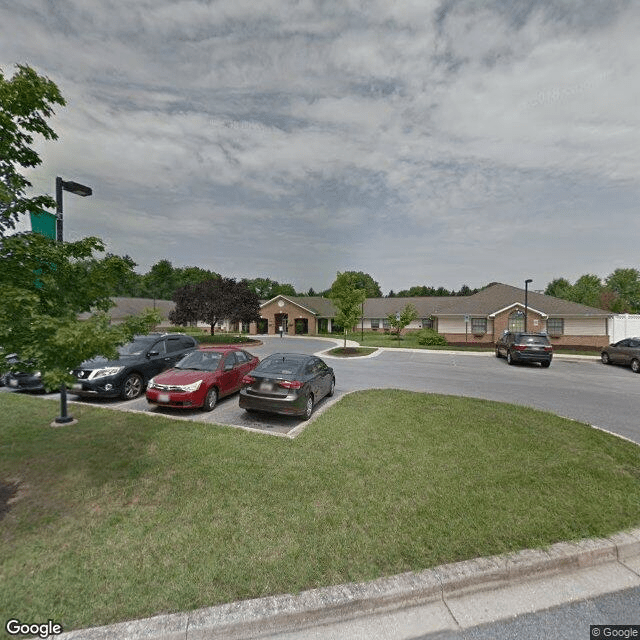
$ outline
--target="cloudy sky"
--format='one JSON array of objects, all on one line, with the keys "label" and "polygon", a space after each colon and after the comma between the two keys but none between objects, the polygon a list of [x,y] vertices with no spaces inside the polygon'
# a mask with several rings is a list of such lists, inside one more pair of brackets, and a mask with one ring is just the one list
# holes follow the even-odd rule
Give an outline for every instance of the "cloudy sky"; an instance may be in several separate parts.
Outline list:
[{"label": "cloudy sky", "polygon": [[0,68],[11,77],[15,63],[28,64],[57,83],[68,104],[50,121],[60,140],[37,145],[44,163],[30,175],[35,191],[53,194],[56,175],[92,186],[95,195],[86,199],[65,193],[65,240],[96,234],[106,240],[110,252],[133,257],[142,273],[163,257],[177,266],[202,266],[232,277],[268,277],[293,284],[299,290],[328,288],[339,270],[369,272],[386,292],[423,284],[459,289],[463,283],[475,288],[495,280],[519,286],[532,277],[534,290],[561,276],[573,281],[586,272],[604,277],[619,267],[636,267],[640,229],[640,2],[617,0],[438,0],[299,0],[0,0]]}]

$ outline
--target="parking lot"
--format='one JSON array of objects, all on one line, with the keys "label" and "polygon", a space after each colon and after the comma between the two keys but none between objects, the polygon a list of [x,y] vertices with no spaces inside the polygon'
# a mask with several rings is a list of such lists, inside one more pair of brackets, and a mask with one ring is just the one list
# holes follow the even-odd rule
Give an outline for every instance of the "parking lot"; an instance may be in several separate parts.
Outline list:
[{"label": "parking lot", "polygon": [[[555,356],[550,369],[543,369],[536,365],[508,366],[504,359],[497,359],[490,353],[396,350],[384,350],[370,358],[335,358],[324,356],[326,362],[334,368],[336,377],[335,396],[319,401],[309,422],[299,418],[262,414],[249,414],[239,408],[237,393],[221,400],[211,413],[195,410],[172,410],[149,405],[144,397],[131,401],[91,399],[86,401],[69,394],[71,414],[75,402],[88,403],[117,410],[139,411],[155,415],[256,430],[276,435],[293,437],[299,433],[319,415],[348,392],[371,388],[395,388],[423,392],[467,396],[518,404],[544,410],[603,428],[640,443],[640,427],[638,419],[640,412],[639,376],[626,367],[604,366],[595,358]],[[262,337],[263,345],[246,349],[261,358],[279,351],[318,354],[334,347],[337,342],[314,338],[286,337]]]}]

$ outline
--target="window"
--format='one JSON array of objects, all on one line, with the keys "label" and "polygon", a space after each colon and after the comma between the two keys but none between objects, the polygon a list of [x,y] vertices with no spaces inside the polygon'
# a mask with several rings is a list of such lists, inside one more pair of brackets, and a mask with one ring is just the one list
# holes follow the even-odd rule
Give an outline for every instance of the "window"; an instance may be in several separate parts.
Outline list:
[{"label": "window", "polygon": [[564,331],[564,320],[561,318],[549,318],[547,321],[547,331],[550,335],[555,336],[563,335]]},{"label": "window", "polygon": [[519,332],[524,332],[524,314],[522,310],[518,310],[509,314],[509,331],[514,333]]},{"label": "window", "polygon": [[390,325],[389,326],[389,322],[387,318],[384,318],[382,321],[384,330],[385,329],[389,329]]},{"label": "window", "polygon": [[482,335],[486,334],[487,330],[487,318],[471,318],[471,330],[474,335]]},{"label": "window", "polygon": [[426,329],[433,329],[434,327],[433,319],[434,318],[431,317],[427,318],[422,318],[421,321],[421,328]]},{"label": "window", "polygon": [[375,318],[377,319],[371,319],[371,329],[379,329],[379,319]]}]

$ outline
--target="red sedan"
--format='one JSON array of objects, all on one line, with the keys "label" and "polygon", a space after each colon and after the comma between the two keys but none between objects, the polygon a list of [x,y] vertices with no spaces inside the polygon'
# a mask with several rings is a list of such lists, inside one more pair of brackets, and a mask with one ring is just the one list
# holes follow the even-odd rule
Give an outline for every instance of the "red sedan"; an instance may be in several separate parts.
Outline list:
[{"label": "red sedan", "polygon": [[255,368],[259,362],[258,358],[241,349],[228,347],[203,347],[188,354],[172,368],[156,376],[149,381],[146,393],[148,402],[159,406],[190,409],[200,407],[206,411],[211,411],[215,406],[218,399],[238,391],[242,385],[242,377]]}]

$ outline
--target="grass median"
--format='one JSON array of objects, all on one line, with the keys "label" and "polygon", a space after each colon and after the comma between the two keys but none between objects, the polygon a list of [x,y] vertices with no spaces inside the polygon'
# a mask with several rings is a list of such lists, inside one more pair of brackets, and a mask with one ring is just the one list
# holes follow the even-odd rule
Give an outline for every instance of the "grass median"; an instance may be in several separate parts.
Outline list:
[{"label": "grass median", "polygon": [[316,419],[296,440],[289,440],[218,426],[157,418],[82,405],[71,406],[77,425],[53,429],[48,426],[58,407],[53,400],[0,393],[0,495],[12,496],[6,510],[0,509],[0,611],[25,622],[55,620],[67,630],[261,596],[378,577],[475,557],[547,545],[562,540],[604,535],[640,524],[640,447],[581,424],[538,411],[488,401],[399,391],[372,390],[350,394]]}]

